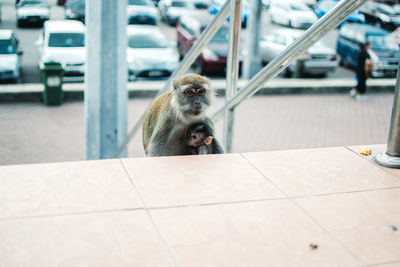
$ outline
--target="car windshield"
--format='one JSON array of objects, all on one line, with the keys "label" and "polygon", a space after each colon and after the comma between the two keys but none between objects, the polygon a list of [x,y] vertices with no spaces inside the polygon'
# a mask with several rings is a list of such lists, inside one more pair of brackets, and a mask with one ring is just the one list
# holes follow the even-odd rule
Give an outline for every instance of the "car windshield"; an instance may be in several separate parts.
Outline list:
[{"label": "car windshield", "polygon": [[9,40],[0,40],[0,54],[13,54],[15,53],[15,49],[14,47]]},{"label": "car windshield", "polygon": [[166,48],[168,47],[168,43],[166,39],[166,38],[161,35],[139,33],[137,34],[133,34],[128,37],[128,46],[131,48]]},{"label": "car windshield", "polygon": [[24,7],[35,6],[46,7],[47,5],[42,1],[23,1],[22,3],[21,1],[20,7]]},{"label": "car windshield", "polygon": [[146,6],[150,5],[148,1],[144,0],[129,0],[129,5],[135,5]]},{"label": "car windshield", "polygon": [[48,47],[84,47],[85,43],[85,37],[83,33],[51,33],[49,37]]},{"label": "car windshield", "polygon": [[223,43],[228,42],[229,34],[229,28],[227,27],[224,27],[220,28],[211,40],[210,42],[213,43]]},{"label": "car windshield", "polygon": [[174,1],[171,3],[171,7],[187,7],[187,3],[182,1]]},{"label": "car windshield", "polygon": [[373,49],[382,50],[390,49],[391,50],[398,49],[398,45],[396,43],[394,39],[391,35],[370,35],[368,36],[367,37],[367,41],[370,42]]},{"label": "car windshield", "polygon": [[310,9],[304,4],[300,2],[294,2],[290,4],[290,8],[293,10],[300,11],[305,11]]},{"label": "car windshield", "polygon": [[85,3],[83,2],[77,2],[69,4],[69,7],[72,9],[81,9],[85,8]]}]

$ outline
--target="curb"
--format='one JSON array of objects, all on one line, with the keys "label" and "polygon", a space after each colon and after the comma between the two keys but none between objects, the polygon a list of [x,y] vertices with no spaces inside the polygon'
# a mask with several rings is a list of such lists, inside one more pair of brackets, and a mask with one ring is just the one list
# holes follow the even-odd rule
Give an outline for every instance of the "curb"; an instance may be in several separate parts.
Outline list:
[{"label": "curb", "polygon": [[[346,79],[331,78],[321,79],[274,79],[265,84],[266,85],[255,94],[260,95],[295,94],[308,94],[331,93],[346,93],[356,85],[356,81],[348,78]],[[0,102],[12,102],[41,101],[42,95],[44,88],[43,84],[38,83],[32,84],[0,84]],[[136,97],[154,97],[161,88],[165,85],[166,81],[139,81],[137,82],[129,82],[128,85],[129,98]],[[392,78],[388,79],[367,79],[368,92],[394,92],[396,79]],[[63,89],[66,101],[71,100],[83,100],[85,83],[63,83]],[[226,83],[225,79],[211,79],[211,86],[216,89],[218,95],[223,96],[225,91]],[[248,80],[242,79],[238,81],[238,88],[242,88],[247,85]]]}]

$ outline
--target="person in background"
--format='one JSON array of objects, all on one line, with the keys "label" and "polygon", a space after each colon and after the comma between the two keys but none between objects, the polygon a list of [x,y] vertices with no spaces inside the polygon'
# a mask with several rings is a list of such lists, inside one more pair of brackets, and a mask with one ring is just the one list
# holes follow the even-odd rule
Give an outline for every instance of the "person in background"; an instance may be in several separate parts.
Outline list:
[{"label": "person in background", "polygon": [[357,80],[357,86],[351,90],[349,94],[353,97],[358,101],[362,101],[366,99],[366,81],[372,68],[370,57],[368,50],[371,49],[371,45],[368,41],[367,43],[360,45],[360,52],[358,53],[357,60],[356,74]]}]

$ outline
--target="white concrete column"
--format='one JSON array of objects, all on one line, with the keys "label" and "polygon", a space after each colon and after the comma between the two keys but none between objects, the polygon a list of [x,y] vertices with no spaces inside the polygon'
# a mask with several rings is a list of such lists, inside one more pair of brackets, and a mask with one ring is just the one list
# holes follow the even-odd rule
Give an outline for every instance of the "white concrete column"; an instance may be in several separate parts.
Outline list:
[{"label": "white concrete column", "polygon": [[[127,23],[127,16],[126,12],[127,4],[127,0],[86,0],[86,18],[87,32],[86,39],[87,57],[85,79],[85,96],[86,159],[93,159],[112,158],[115,154],[119,146],[123,141],[126,136],[127,126],[127,63],[126,59],[127,39],[126,31]],[[126,156],[126,151],[124,151],[121,156]]]}]

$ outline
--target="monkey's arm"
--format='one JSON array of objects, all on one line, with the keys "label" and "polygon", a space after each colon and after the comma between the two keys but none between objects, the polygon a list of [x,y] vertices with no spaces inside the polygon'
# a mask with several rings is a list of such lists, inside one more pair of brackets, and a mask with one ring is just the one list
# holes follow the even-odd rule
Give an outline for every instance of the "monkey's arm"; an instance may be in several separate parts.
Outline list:
[{"label": "monkey's arm", "polygon": [[165,156],[166,154],[165,147],[167,143],[174,125],[175,124],[171,121],[168,120],[163,123],[158,123],[155,128],[152,136],[146,151],[147,156],[153,157],[160,156]]}]

